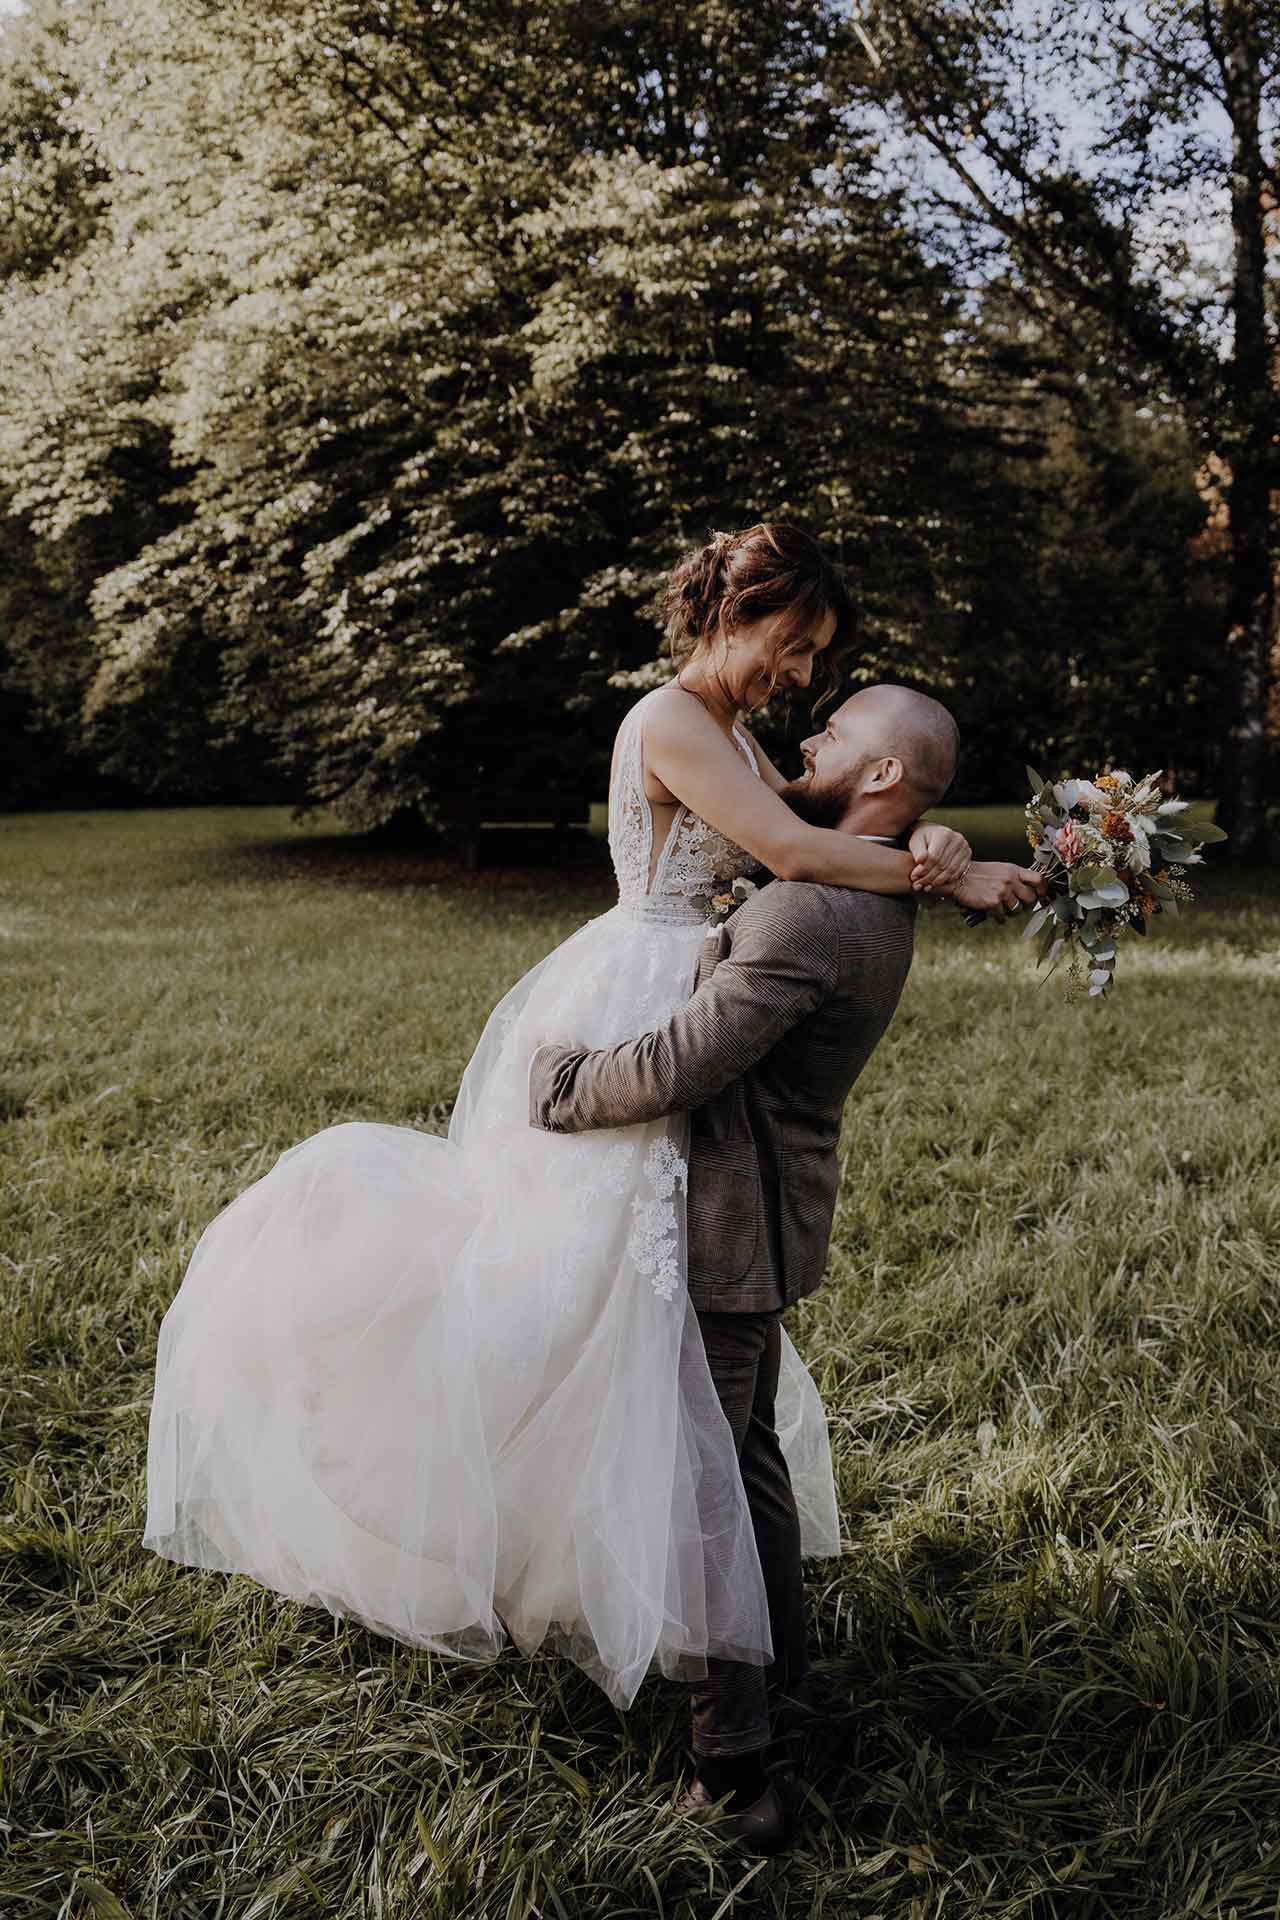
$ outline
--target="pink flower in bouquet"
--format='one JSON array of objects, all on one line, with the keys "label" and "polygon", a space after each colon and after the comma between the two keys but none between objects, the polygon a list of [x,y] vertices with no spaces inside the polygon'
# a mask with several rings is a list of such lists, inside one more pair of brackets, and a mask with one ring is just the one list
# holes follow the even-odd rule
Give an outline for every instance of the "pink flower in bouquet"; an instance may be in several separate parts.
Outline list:
[{"label": "pink flower in bouquet", "polygon": [[1074,823],[1069,822],[1057,831],[1053,842],[1056,853],[1065,867],[1070,868],[1080,863],[1085,851],[1084,844]]}]

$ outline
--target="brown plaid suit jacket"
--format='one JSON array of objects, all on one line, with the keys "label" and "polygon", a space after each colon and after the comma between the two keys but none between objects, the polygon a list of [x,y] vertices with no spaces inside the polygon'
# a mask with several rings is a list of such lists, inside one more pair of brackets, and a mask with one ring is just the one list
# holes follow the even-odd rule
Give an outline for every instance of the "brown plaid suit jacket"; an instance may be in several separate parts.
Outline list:
[{"label": "brown plaid suit jacket", "polygon": [[781,1307],[817,1288],[825,1270],[839,1177],[836,1152],[844,1100],[893,1016],[911,962],[916,906],[914,897],[881,895],[812,883],[775,881],[751,898],[705,945],[694,995],[663,1028],[612,1048],[585,1051],[545,1045],[533,1055],[529,1079],[531,1123],[548,1130],[574,1132],[627,1125],[691,1109],[688,1203],[688,1291],[696,1310],[758,1312]]}]

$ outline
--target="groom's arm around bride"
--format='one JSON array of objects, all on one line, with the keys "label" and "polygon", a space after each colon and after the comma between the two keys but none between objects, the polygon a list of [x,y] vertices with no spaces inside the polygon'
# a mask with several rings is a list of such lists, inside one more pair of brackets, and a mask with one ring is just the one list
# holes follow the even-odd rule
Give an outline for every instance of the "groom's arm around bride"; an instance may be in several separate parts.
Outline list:
[{"label": "groom's arm around bride", "polygon": [[836,1146],[844,1100],[893,1015],[911,961],[914,899],[788,881],[763,888],[705,943],[696,992],[663,1028],[609,1049],[585,1051],[546,1046],[535,1053],[530,1072],[530,1121],[546,1130],[570,1132],[625,1126],[684,1109],[691,1112],[688,1216],[690,1296],[700,1310],[778,1308],[816,1287],[823,1273],[837,1184]]}]

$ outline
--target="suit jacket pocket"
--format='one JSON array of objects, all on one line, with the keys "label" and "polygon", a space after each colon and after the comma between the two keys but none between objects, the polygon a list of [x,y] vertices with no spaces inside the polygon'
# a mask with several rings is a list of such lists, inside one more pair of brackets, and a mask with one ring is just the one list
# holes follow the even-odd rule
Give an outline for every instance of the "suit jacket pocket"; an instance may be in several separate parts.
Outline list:
[{"label": "suit jacket pocket", "polygon": [[690,1159],[687,1210],[690,1279],[705,1289],[741,1280],[756,1260],[763,1223],[763,1200],[755,1151],[748,1136],[746,1140],[698,1140]]}]

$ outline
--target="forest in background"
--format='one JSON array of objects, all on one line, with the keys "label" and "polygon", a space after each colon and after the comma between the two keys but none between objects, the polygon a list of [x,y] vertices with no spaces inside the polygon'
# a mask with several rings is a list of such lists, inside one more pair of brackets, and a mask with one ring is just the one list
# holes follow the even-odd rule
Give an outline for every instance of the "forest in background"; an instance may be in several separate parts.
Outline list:
[{"label": "forest in background", "polygon": [[[849,569],[863,612],[855,674],[927,686],[955,709],[966,740],[957,800],[1016,796],[1026,759],[1051,769],[1107,762],[1168,769],[1186,791],[1214,793],[1237,853],[1262,852],[1275,795],[1276,287],[1268,247],[1275,196],[1275,9],[1258,6],[843,6],[695,0],[679,9],[592,0],[382,0],[373,5],[247,0],[38,0],[0,25],[0,408],[0,806],[271,798],[334,806],[351,826],[455,827],[482,818],[580,815],[604,790],[612,732],[626,703],[663,671],[655,596],[670,565],[712,530],[785,515],[809,526]],[[805,731],[801,710],[765,716],[775,734]]]}]

